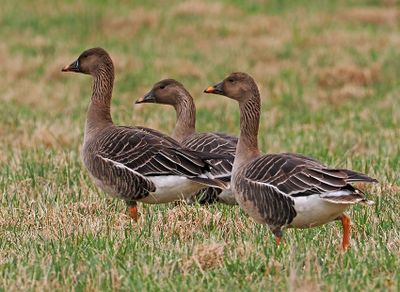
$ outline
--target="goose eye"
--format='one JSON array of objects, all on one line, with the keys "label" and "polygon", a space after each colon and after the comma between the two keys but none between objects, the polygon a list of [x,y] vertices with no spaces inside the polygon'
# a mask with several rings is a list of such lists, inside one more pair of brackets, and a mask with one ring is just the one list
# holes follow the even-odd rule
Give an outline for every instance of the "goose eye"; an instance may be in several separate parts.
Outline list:
[{"label": "goose eye", "polygon": [[165,88],[165,85],[162,85],[158,88],[163,89]]},{"label": "goose eye", "polygon": [[232,83],[235,81],[232,79],[228,79],[229,82]]}]

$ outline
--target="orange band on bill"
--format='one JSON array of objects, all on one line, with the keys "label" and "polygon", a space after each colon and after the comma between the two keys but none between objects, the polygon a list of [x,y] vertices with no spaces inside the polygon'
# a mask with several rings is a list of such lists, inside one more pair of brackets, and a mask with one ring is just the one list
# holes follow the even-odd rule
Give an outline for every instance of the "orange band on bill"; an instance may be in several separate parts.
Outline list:
[{"label": "orange band on bill", "polygon": [[62,70],[62,71],[67,72],[65,71],[69,71],[69,65],[67,65],[63,67]]},{"label": "orange band on bill", "polygon": [[144,100],[144,96],[140,97],[139,97],[136,102],[137,103],[143,102]]},{"label": "orange band on bill", "polygon": [[213,93],[214,91],[214,87],[210,86],[204,91],[207,93]]}]

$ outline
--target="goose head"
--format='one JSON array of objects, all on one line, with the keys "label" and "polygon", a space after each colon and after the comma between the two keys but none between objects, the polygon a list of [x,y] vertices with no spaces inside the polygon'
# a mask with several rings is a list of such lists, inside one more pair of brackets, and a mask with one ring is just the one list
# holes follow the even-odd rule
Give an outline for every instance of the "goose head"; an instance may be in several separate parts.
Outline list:
[{"label": "goose head", "polygon": [[63,72],[74,72],[86,74],[95,75],[102,69],[100,68],[111,67],[112,69],[112,61],[108,53],[104,49],[100,48],[93,48],[83,51],[78,58],[73,62],[71,64],[64,67],[62,69]]},{"label": "goose head", "polygon": [[140,98],[136,100],[135,104],[148,103],[154,103],[170,105],[175,106],[179,103],[182,97],[188,94],[183,85],[179,82],[173,79],[164,79],[154,84],[151,90]]},{"label": "goose head", "polygon": [[251,76],[246,73],[240,72],[233,72],[222,81],[212,86],[210,86],[203,91],[206,93],[212,93],[226,96],[237,101],[241,102],[251,97],[251,93],[254,93],[254,91],[258,91],[257,86],[254,80]]}]

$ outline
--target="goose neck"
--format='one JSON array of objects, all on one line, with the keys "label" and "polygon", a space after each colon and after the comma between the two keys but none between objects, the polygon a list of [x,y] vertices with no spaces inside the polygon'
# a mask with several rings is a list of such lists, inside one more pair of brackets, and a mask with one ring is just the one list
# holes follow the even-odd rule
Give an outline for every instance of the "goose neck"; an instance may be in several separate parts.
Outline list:
[{"label": "goose neck", "polygon": [[189,136],[194,133],[195,133],[196,111],[195,105],[193,100],[191,96],[182,92],[179,97],[179,101],[174,105],[176,113],[176,124],[173,137],[179,142],[181,142]]},{"label": "goose neck", "polygon": [[99,68],[95,74],[93,74],[92,93],[91,101],[88,108],[85,132],[85,136],[96,131],[105,127],[113,124],[110,109],[111,101],[114,79],[114,72],[112,64]]},{"label": "goose neck", "polygon": [[240,135],[239,140],[236,151],[236,155],[234,164],[233,168],[236,169],[244,163],[248,162],[254,158],[259,155],[258,140],[258,136],[261,104],[260,103],[260,98],[259,94],[255,94],[251,97],[239,103],[240,111]]}]

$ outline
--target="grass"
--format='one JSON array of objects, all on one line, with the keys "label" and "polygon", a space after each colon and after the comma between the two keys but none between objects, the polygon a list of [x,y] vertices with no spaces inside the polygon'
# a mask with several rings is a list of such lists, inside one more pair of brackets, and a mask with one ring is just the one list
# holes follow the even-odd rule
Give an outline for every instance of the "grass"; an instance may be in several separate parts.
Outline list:
[{"label": "grass", "polygon": [[[23,290],[180,290],[326,290],[330,291],[399,290],[400,236],[398,223],[400,198],[400,99],[399,6],[393,1],[245,1],[145,1],[71,1],[54,5],[53,1],[16,1],[5,0],[0,11],[0,74],[0,137],[0,291]],[[379,180],[379,184],[366,187],[367,196],[377,203],[371,207],[356,206],[348,211],[353,220],[352,247],[345,255],[338,251],[341,235],[340,225],[335,223],[308,230],[287,230],[282,247],[276,248],[270,231],[250,220],[239,208],[227,206],[140,205],[142,216],[136,225],[126,216],[124,202],[112,199],[94,187],[81,163],[79,155],[86,109],[90,95],[90,77],[60,73],[62,66],[73,61],[85,48],[101,46],[107,49],[115,61],[117,72],[112,111],[114,121],[119,124],[145,125],[170,134],[175,118],[172,109],[151,105],[134,107],[133,102],[161,78],[170,77],[180,80],[194,94],[198,108],[197,128],[201,131],[238,132],[238,112],[236,104],[222,97],[200,94],[205,87],[219,81],[231,71],[247,71],[257,80],[263,97],[263,110],[260,142],[264,152],[298,152],[312,156],[332,166],[346,167],[365,172]]]}]

